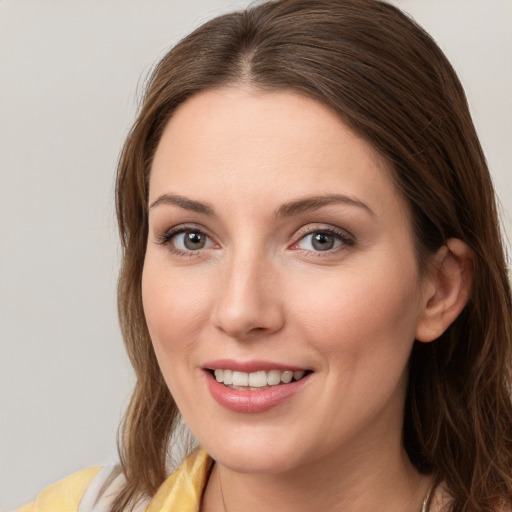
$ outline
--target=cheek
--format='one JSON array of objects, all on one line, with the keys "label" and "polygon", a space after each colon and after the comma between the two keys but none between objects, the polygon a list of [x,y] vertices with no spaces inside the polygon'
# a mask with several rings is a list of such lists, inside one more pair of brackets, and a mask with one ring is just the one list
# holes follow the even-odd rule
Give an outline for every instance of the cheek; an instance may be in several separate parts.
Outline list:
[{"label": "cheek", "polygon": [[[165,365],[167,356],[181,356],[191,351],[198,337],[200,327],[204,322],[208,309],[209,296],[206,289],[198,290],[198,283],[190,280],[186,272],[175,272],[158,262],[152,255],[148,254],[145,263],[142,278],[142,297],[145,316],[151,338],[158,359],[161,365]],[[174,361],[181,360],[173,357]]]},{"label": "cheek", "polygon": [[[301,331],[328,356],[331,361],[339,363],[338,359],[329,356],[343,354],[343,365],[353,368],[356,361],[366,357],[365,362],[374,359],[370,354],[382,359],[382,364],[387,363],[388,358],[391,362],[402,364],[407,358],[413,342],[419,313],[418,278],[414,268],[390,268],[382,269],[378,266],[368,265],[364,271],[345,271],[336,276],[331,275],[316,281],[315,287],[309,289],[307,294],[295,293],[289,296],[297,297],[295,310]],[[396,358],[401,353],[402,357]]]}]

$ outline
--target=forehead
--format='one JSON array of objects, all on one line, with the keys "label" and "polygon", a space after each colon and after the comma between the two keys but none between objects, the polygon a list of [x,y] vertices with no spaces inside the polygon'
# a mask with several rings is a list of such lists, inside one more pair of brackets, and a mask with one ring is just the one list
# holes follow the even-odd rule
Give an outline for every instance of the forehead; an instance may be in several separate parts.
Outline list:
[{"label": "forehead", "polygon": [[227,87],[198,94],[181,105],[167,124],[156,152],[151,171],[150,184],[150,201],[163,193],[193,194],[195,199],[211,201],[217,197],[234,202],[244,197],[259,200],[261,205],[268,203],[270,198],[283,202],[305,194],[341,193],[356,196],[363,202],[371,203],[376,210],[385,209],[391,202],[403,207],[402,201],[391,179],[391,172],[384,158],[366,141],[349,128],[334,111],[321,103],[292,91],[264,92],[246,88]]}]

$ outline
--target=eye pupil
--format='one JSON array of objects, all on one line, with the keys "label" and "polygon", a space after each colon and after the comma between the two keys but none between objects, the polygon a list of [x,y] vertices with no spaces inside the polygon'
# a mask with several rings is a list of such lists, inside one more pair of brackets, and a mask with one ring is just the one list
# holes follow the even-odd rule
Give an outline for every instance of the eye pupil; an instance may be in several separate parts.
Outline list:
[{"label": "eye pupil", "polygon": [[187,249],[192,250],[196,250],[200,249],[204,247],[206,242],[206,238],[203,234],[196,232],[186,232],[184,236],[184,244]]},{"label": "eye pupil", "polygon": [[313,236],[311,241],[312,245],[316,250],[323,251],[329,250],[333,248],[335,241],[333,236],[326,233],[318,233]]}]

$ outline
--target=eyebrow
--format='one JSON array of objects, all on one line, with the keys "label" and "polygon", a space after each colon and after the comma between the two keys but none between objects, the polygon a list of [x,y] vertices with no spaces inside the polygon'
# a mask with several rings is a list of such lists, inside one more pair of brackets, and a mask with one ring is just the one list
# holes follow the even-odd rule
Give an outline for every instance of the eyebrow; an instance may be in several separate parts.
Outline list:
[{"label": "eyebrow", "polygon": [[163,204],[170,205],[174,205],[186,210],[187,210],[206,215],[211,216],[215,214],[213,206],[209,204],[189,199],[183,196],[172,194],[163,194],[156,199],[149,207],[149,210],[159,205]]},{"label": "eyebrow", "polygon": [[373,217],[375,217],[374,211],[363,201],[354,197],[341,194],[325,194],[296,200],[285,204],[278,208],[275,217],[283,217],[291,216],[313,210],[333,204],[344,204],[361,208],[365,210]]},{"label": "eyebrow", "polygon": [[[289,202],[282,205],[277,209],[274,215],[276,218],[283,217],[287,217],[314,210],[333,204],[344,204],[361,208],[365,210],[373,217],[375,217],[375,213],[365,202],[353,197],[341,194],[327,194],[307,197]],[[210,216],[215,216],[215,210],[211,204],[193,200],[186,197],[174,194],[163,194],[156,199],[148,208],[151,209],[162,204],[178,206],[183,209]]]}]

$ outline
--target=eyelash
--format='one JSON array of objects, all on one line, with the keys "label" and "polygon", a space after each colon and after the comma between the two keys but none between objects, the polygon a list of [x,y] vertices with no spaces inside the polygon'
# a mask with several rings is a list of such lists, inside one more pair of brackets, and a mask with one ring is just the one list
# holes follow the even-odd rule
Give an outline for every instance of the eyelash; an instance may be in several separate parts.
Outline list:
[{"label": "eyelash", "polygon": [[[314,228],[304,228],[304,230],[299,230],[296,235],[297,241],[292,244],[290,248],[293,250],[301,250],[296,246],[308,236],[315,234],[326,234],[334,237],[340,242],[340,246],[336,248],[323,251],[319,251],[303,249],[307,253],[316,257],[323,257],[346,249],[355,245],[355,241],[352,235],[343,230],[332,227],[318,227]],[[182,250],[174,246],[171,242],[175,236],[189,232],[204,236],[211,241],[213,240],[204,230],[195,226],[185,226],[181,225],[170,229],[157,237],[156,244],[167,247],[170,252],[179,256],[190,257],[198,256],[202,249],[192,250]]]},{"label": "eyelash", "polygon": [[181,250],[174,246],[171,242],[175,236],[189,232],[198,234],[204,236],[211,241],[211,237],[202,229],[194,226],[181,225],[172,228],[157,237],[156,242],[159,245],[166,246],[170,252],[179,256],[190,257],[197,256],[201,249],[195,251],[193,250]]},{"label": "eyelash", "polygon": [[347,232],[338,228],[332,227],[315,227],[313,228],[309,227],[298,231],[297,234],[297,241],[290,247],[295,250],[300,250],[297,247],[301,241],[305,240],[309,236],[315,234],[326,234],[335,237],[340,243],[339,247],[323,251],[302,249],[310,255],[317,257],[325,257],[346,249],[355,245],[355,240],[353,236]]}]

